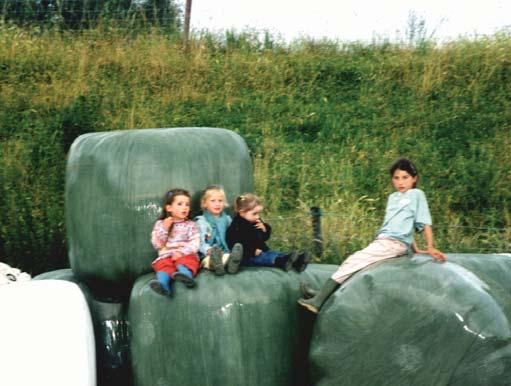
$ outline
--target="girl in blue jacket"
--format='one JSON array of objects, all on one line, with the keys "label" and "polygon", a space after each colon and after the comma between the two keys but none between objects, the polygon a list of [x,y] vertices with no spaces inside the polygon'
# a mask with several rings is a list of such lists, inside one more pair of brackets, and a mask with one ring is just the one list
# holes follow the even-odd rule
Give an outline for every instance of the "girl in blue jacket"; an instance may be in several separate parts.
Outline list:
[{"label": "girl in blue jacket", "polygon": [[196,221],[200,232],[200,244],[199,253],[201,260],[201,267],[214,271],[217,276],[224,276],[226,269],[228,273],[237,273],[243,252],[241,244],[234,244],[229,248],[226,241],[226,232],[233,219],[224,210],[227,205],[225,192],[222,187],[215,185],[210,185],[204,191],[201,200],[202,215],[196,217]]}]

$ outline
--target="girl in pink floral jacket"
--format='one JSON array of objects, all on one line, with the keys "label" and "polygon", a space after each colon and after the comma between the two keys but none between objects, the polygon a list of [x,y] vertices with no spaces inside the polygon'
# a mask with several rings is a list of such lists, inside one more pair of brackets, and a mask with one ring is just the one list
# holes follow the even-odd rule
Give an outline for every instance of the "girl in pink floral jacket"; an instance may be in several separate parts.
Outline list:
[{"label": "girl in pink floral jacket", "polygon": [[198,252],[200,243],[199,230],[195,222],[188,219],[191,199],[190,195],[185,189],[172,189],[165,196],[162,215],[155,224],[152,231],[151,240],[154,247],[158,252],[158,257],[152,262],[152,266],[156,273],[156,279],[151,281],[150,286],[158,294],[170,296],[172,292],[171,285],[174,280],[183,281],[188,288],[195,287],[195,278],[200,266]]}]

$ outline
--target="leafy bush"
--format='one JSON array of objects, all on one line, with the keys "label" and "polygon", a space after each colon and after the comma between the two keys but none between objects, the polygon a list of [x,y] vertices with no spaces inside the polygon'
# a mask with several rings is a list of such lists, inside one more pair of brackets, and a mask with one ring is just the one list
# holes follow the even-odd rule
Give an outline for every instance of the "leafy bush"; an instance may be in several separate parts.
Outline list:
[{"label": "leafy bush", "polygon": [[294,245],[313,248],[308,212],[310,206],[321,206],[324,211],[324,261],[338,263],[344,255],[367,243],[380,223],[386,196],[391,190],[387,168],[397,156],[409,156],[417,162],[421,175],[420,187],[426,191],[434,218],[438,247],[455,252],[510,251],[511,147],[511,37],[505,33],[475,40],[460,40],[441,46],[426,42],[405,46],[386,42],[370,44],[300,41],[286,46],[270,36],[229,33],[225,36],[204,34],[191,41],[186,51],[175,37],[153,30],[129,35],[120,30],[93,29],[80,34],[50,30],[23,29],[5,26],[0,27],[0,152],[1,156],[0,183],[0,258],[33,274],[66,265],[63,195],[65,155],[73,139],[82,133],[123,129],[186,126],[213,126],[235,130],[246,139],[254,159],[256,190],[265,200],[267,216],[278,230],[272,239],[276,246],[288,249]]}]

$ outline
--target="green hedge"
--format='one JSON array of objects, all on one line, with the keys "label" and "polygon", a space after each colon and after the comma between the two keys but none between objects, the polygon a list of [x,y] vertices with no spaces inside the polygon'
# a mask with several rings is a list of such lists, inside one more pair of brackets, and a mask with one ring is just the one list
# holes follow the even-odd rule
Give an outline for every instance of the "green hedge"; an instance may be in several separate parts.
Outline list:
[{"label": "green hedge", "polygon": [[[313,205],[345,213],[344,226],[361,230],[353,238],[326,252],[326,261],[339,262],[343,255],[365,245],[377,226],[357,228],[356,219],[361,216],[354,205],[362,196],[374,200],[359,212],[372,221],[379,220],[390,185],[385,167],[400,154],[415,158],[422,173],[421,186],[427,193],[436,225],[456,227],[439,237],[439,246],[454,251],[508,250],[511,198],[510,144],[511,100],[511,38],[505,33],[474,40],[460,40],[441,46],[429,43],[417,48],[382,43],[368,44],[340,44],[304,41],[289,46],[259,41],[249,36],[230,34],[228,40],[206,34],[191,43],[188,52],[164,35],[153,32],[130,37],[115,30],[94,30],[79,34],[0,27],[0,153],[2,161],[0,169],[0,258],[31,273],[67,266],[63,204],[65,158],[71,142],[81,133],[138,128],[194,126],[224,127],[240,133],[251,148],[255,169],[255,190],[265,198],[269,216],[292,215]],[[489,233],[485,228],[508,228],[503,234]],[[286,235],[280,235],[274,241],[290,246]],[[347,251],[339,252],[347,242],[353,244]],[[303,231],[300,226],[285,234]]]}]

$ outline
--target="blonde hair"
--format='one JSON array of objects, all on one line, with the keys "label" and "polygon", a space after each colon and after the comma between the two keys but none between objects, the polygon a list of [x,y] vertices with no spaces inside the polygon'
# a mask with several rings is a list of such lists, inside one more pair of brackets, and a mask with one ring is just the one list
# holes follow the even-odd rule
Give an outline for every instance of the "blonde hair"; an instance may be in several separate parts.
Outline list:
[{"label": "blonde hair", "polygon": [[226,194],[224,190],[221,186],[217,185],[211,185],[209,186],[204,189],[201,199],[201,207],[204,211],[205,207],[205,203],[207,199],[211,196],[213,192],[217,192],[222,194],[224,199],[224,207],[227,207],[228,205],[226,198]]},{"label": "blonde hair", "polygon": [[257,205],[262,205],[261,201],[257,195],[250,193],[244,193],[236,198],[234,202],[234,211],[237,213],[241,212],[245,212],[254,209]]}]

